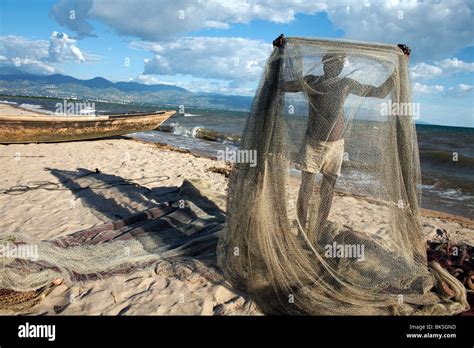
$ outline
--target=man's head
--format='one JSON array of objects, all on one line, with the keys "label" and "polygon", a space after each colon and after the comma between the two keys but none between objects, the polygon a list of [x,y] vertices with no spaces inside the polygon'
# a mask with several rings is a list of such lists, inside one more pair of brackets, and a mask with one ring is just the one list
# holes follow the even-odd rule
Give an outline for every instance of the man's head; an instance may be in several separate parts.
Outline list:
[{"label": "man's head", "polygon": [[341,53],[336,53],[328,52],[323,56],[322,61],[323,65],[324,75],[328,77],[335,77],[339,75],[344,67],[345,55]]}]

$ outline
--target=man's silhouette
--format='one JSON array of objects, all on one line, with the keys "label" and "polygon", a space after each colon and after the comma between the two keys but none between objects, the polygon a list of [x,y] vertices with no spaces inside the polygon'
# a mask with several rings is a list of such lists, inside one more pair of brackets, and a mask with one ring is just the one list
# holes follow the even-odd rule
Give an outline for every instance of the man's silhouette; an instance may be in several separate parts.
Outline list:
[{"label": "man's silhouette", "polygon": [[[317,241],[316,233],[325,227],[331,206],[336,179],[340,175],[344,152],[344,143],[343,134],[345,126],[344,115],[344,103],[349,94],[365,97],[384,98],[392,91],[394,78],[392,74],[383,84],[377,87],[363,84],[348,77],[339,77],[344,67],[345,55],[337,53],[327,53],[322,59],[324,73],[322,76],[308,75],[304,76],[302,81],[294,81],[286,82],[280,85],[281,92],[306,92],[309,103],[309,117],[301,151],[300,166],[302,173],[302,180],[298,195],[297,210],[299,222],[313,244]],[[316,173],[322,173],[319,204],[317,219],[309,231],[307,224],[309,199],[314,189]],[[408,58],[410,51],[406,45],[398,45]],[[280,45],[273,45],[281,48],[284,44],[284,40]]]}]

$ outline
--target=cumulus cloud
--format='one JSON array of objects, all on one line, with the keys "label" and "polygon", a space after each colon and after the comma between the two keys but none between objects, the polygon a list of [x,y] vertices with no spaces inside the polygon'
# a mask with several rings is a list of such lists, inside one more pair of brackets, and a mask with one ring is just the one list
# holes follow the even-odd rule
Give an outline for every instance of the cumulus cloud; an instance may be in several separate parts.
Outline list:
[{"label": "cumulus cloud", "polygon": [[459,90],[464,92],[473,90],[474,86],[466,84],[462,84],[462,83],[458,85]]},{"label": "cumulus cloud", "polygon": [[48,56],[48,52],[49,42],[46,40],[33,40],[20,36],[10,35],[5,36],[0,36],[0,46],[1,54],[9,58],[19,57],[23,57],[27,56],[31,58],[43,58]]},{"label": "cumulus cloud", "polygon": [[48,55],[49,42],[45,40],[33,40],[19,36],[9,35],[0,37],[0,53],[4,58],[0,63],[3,65],[7,65],[14,66],[28,72],[32,73],[45,74],[52,73],[56,70],[51,64],[46,62]]},{"label": "cumulus cloud", "polygon": [[448,87],[436,84],[432,85],[423,84],[418,82],[416,82],[413,87],[414,94],[419,96],[424,95],[426,96],[431,95],[440,95],[444,98],[457,98],[470,99],[474,98],[474,86],[469,84],[461,83],[454,86]]},{"label": "cumulus cloud", "polygon": [[184,37],[171,42],[158,43],[144,42],[132,42],[131,46],[145,49],[155,53],[154,57],[145,61],[144,75],[162,75],[185,74],[200,78],[218,79],[237,82],[252,81],[258,80],[265,62],[271,50],[271,45],[260,41],[240,38],[205,37]]},{"label": "cumulus cloud", "polygon": [[[455,54],[466,46],[474,44],[474,29],[472,22],[474,3],[468,0],[421,1],[415,0],[400,1],[342,0],[334,1],[318,0],[314,1],[282,0],[277,2],[272,0],[176,0],[172,2],[164,0],[89,0],[85,1],[73,0],[61,0],[52,8],[51,15],[59,23],[75,31],[80,36],[92,35],[93,29],[89,19],[99,20],[115,29],[118,34],[137,37],[149,41],[159,41],[177,35],[205,28],[225,29],[236,23],[247,23],[256,19],[264,20],[276,23],[287,23],[293,21],[297,13],[312,14],[325,11],[335,27],[343,30],[346,37],[353,39],[384,42],[396,44],[401,42],[410,45],[413,49],[412,60],[417,61],[440,59]],[[70,19],[71,10],[75,11],[75,20]]]},{"label": "cumulus cloud", "polygon": [[[420,81],[473,72],[474,64],[453,58],[445,59],[454,55],[461,49],[474,43],[474,29],[472,22],[474,3],[468,0],[453,0],[433,1],[408,0],[404,1],[346,0],[331,1],[325,0],[306,1],[296,0],[283,0],[276,2],[272,0],[176,0],[172,2],[160,0],[59,0],[53,7],[50,14],[58,23],[71,29],[80,37],[95,35],[92,20],[99,21],[114,29],[119,35],[130,36],[138,38],[132,45],[152,52],[154,56],[146,61],[141,80],[147,82],[164,75],[182,74],[192,76],[197,79],[215,79],[211,85],[238,89],[243,84],[251,80],[258,80],[264,62],[269,52],[269,45],[258,41],[233,38],[193,38],[179,36],[194,31],[207,28],[226,30],[236,23],[246,23],[257,19],[275,23],[291,23],[299,13],[310,14],[326,12],[334,27],[343,30],[345,38],[392,43],[405,43],[412,47],[412,66],[410,73],[412,78]],[[418,93],[437,93],[445,91],[444,86],[415,83],[414,90]],[[80,61],[80,56],[73,45],[68,47],[69,55]]]},{"label": "cumulus cloud", "polygon": [[26,72],[33,74],[52,74],[56,72],[56,68],[55,67],[37,59],[15,57],[10,60],[6,60],[7,65],[12,65]]},{"label": "cumulus cloud", "polygon": [[180,81],[179,79],[176,84],[178,86],[194,92],[207,93],[214,93],[230,95],[238,95],[253,96],[255,93],[255,87],[251,84],[242,83],[242,84],[231,81],[226,81],[213,79],[195,78],[193,78]]},{"label": "cumulus cloud", "polygon": [[412,55],[412,61],[420,61],[440,59],[455,54],[461,49],[474,43],[474,26],[472,26],[472,18],[474,10],[474,3],[469,0],[422,1],[414,0],[400,1],[396,0],[388,1],[371,1],[339,0],[328,2],[328,15],[333,24],[344,31],[346,37],[359,40],[378,41],[389,43],[405,43],[413,48]]},{"label": "cumulus cloud", "polygon": [[50,12],[50,17],[54,18],[59,24],[70,29],[78,34],[78,38],[82,38],[86,36],[96,36],[92,33],[93,29],[91,24],[88,23],[87,19],[94,0],[59,0],[52,8]]},{"label": "cumulus cloud", "polygon": [[469,84],[468,84],[461,83],[456,86],[451,87],[448,89],[446,94],[449,96],[461,98],[470,98],[470,99],[474,98],[474,86]]},{"label": "cumulus cloud", "polygon": [[191,91],[201,93],[215,93],[229,95],[234,95],[253,96],[255,93],[255,86],[246,84],[242,84],[226,81],[211,79],[195,78],[190,79],[182,81],[177,81],[176,85]]},{"label": "cumulus cloud", "polygon": [[[141,79],[146,82],[146,76],[163,75],[173,76],[179,74],[185,74],[199,79],[200,87],[195,82],[191,85],[187,82],[178,83],[179,86],[195,91],[219,91],[223,93],[246,94],[253,94],[255,86],[250,87],[248,83],[259,79],[265,62],[271,50],[271,45],[261,41],[238,38],[212,37],[183,37],[172,42],[166,41],[161,43],[138,41],[132,41],[130,45],[135,48],[148,50],[155,56],[144,61],[145,68]],[[418,63],[411,68],[411,77],[418,79],[428,79],[445,77],[460,73],[466,73],[474,71],[474,63],[465,62],[455,58],[436,61],[432,64]],[[363,82],[368,69],[378,68],[372,65],[368,67],[362,62],[346,61],[345,72],[357,71],[351,76]],[[438,84],[430,85],[417,82],[413,87],[414,92],[420,94],[432,94],[446,91],[445,87]],[[211,79],[220,80],[206,83],[203,79]],[[149,81],[157,77],[147,77]]]},{"label": "cumulus cloud", "polygon": [[135,78],[130,79],[130,81],[137,82],[139,83],[148,85],[161,84],[176,85],[176,83],[170,83],[169,81],[163,80],[155,76],[149,75],[145,75],[141,74]]},{"label": "cumulus cloud", "polygon": [[[278,23],[287,23],[293,21],[295,13],[314,13],[322,11],[327,7],[324,1],[280,1],[276,2],[272,0],[234,0],[230,1],[214,0],[176,0],[171,2],[166,0],[139,0],[135,1],[119,0],[61,0],[52,8],[51,15],[59,24],[63,25],[76,32],[80,36],[88,36],[93,34],[93,28],[88,19],[98,20],[111,26],[121,35],[135,36],[145,40],[161,40],[166,37],[206,28],[226,29],[233,23],[246,23],[255,19],[260,19]],[[69,19],[71,10],[75,12],[76,16],[74,20]]]},{"label": "cumulus cloud", "polygon": [[440,61],[436,61],[432,64],[422,63],[418,63],[411,67],[410,72],[411,77],[415,79],[430,79],[435,78],[446,77],[461,73],[469,73],[474,72],[474,62],[467,62],[460,60],[456,58],[451,58],[449,59],[445,59]]},{"label": "cumulus cloud", "polygon": [[50,43],[48,52],[49,54],[49,59],[56,62],[72,61],[79,62],[83,62],[86,60],[83,54],[80,49],[76,45],[76,40],[69,38],[67,34],[54,31],[50,38]]},{"label": "cumulus cloud", "polygon": [[416,82],[413,86],[413,91],[416,93],[425,94],[429,94],[438,93],[444,91],[444,86],[438,85],[429,85],[423,84]]},{"label": "cumulus cloud", "polygon": [[193,92],[226,94],[254,96],[255,88],[254,84],[238,83],[214,79],[202,78],[198,78],[188,75],[163,75],[157,76],[140,74],[140,75],[129,80],[140,83],[149,85],[158,84],[172,85],[173,86],[181,87]]},{"label": "cumulus cloud", "polygon": [[451,74],[452,73],[457,73],[462,72],[467,73],[474,72],[474,62],[465,62],[456,58],[451,58],[453,59],[445,59],[437,63],[444,71]]},{"label": "cumulus cloud", "polygon": [[44,74],[50,74],[55,72],[57,63],[72,62],[82,63],[88,59],[76,45],[76,40],[72,39],[64,33],[53,32],[49,41],[45,40],[34,40],[19,36],[10,35],[6,36],[0,36],[0,55],[4,58],[0,60],[0,64],[14,66],[20,69],[31,73]]},{"label": "cumulus cloud", "polygon": [[429,79],[441,76],[443,72],[443,69],[438,66],[433,65],[425,63],[418,63],[416,64],[410,68],[410,76],[414,79]]}]

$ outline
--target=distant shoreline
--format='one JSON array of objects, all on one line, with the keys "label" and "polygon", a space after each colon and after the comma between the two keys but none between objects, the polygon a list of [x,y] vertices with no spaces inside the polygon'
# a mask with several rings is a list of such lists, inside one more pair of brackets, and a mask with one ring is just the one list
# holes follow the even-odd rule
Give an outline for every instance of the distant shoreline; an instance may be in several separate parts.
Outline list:
[{"label": "distant shoreline", "polygon": [[[7,98],[14,98],[37,99],[39,100],[44,99],[54,101],[61,101],[65,100],[72,101],[99,101],[99,100],[83,98],[74,98],[76,97],[63,98],[43,96],[14,95],[4,94],[0,93],[0,98],[4,97]],[[461,126],[446,125],[440,124],[435,124],[423,121],[419,121],[415,120],[415,126],[443,127],[458,128],[474,129],[474,124],[471,127]],[[152,103],[148,103],[130,102],[123,105],[143,105],[161,107],[168,106],[166,105],[156,105]],[[100,100],[101,103],[117,104],[119,102],[115,101]],[[245,111],[241,110],[229,110],[235,112],[241,112],[243,113],[251,111],[249,110]],[[230,111],[227,109],[209,109],[216,111]],[[188,110],[200,110],[200,108],[192,107]]]}]

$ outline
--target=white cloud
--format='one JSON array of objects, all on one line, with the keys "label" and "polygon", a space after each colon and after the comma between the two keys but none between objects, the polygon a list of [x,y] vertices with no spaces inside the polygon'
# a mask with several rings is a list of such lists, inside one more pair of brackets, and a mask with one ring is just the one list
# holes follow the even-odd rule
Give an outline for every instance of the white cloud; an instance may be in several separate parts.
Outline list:
[{"label": "white cloud", "polygon": [[191,91],[195,92],[214,93],[230,95],[235,95],[254,96],[255,94],[256,84],[249,82],[231,81],[227,81],[212,79],[193,78],[188,81],[185,81],[181,83],[178,82],[178,85]]},{"label": "white cloud", "polygon": [[[450,87],[447,91],[447,95],[455,97],[466,98],[470,98],[472,101],[474,97],[474,86],[467,84],[461,83],[456,86]],[[472,108],[471,111],[472,113]]]},{"label": "white cloud", "polygon": [[190,75],[162,75],[158,76],[141,74],[135,78],[129,80],[145,84],[163,84],[181,87],[193,92],[215,93],[222,94],[244,95],[251,96],[255,95],[255,89],[256,85],[253,83],[235,83],[231,81],[227,81],[215,79],[203,78],[197,78]]},{"label": "white cloud", "polygon": [[49,63],[45,62],[48,57],[48,52],[49,42],[45,40],[33,40],[18,36],[9,35],[0,37],[0,54],[6,58],[2,60],[2,65],[8,65],[13,66],[31,73],[44,74],[53,73],[56,69]]},{"label": "white cloud", "polygon": [[180,87],[184,88],[193,92],[211,93],[215,93],[229,95],[234,95],[253,96],[255,93],[255,86],[252,84],[248,84],[244,83],[242,84],[219,80],[211,79],[193,78],[185,81],[177,81],[176,85]]},{"label": "white cloud", "polygon": [[20,36],[9,35],[7,36],[0,36],[0,52],[8,58],[23,57],[28,56],[28,57],[37,59],[40,58],[44,58],[48,56],[48,52],[49,42],[46,40],[34,40],[30,39]]},{"label": "white cloud", "polygon": [[[474,43],[474,28],[472,21],[474,3],[469,0],[444,0],[439,2],[414,0],[398,1],[380,1],[340,0],[336,1],[320,0],[313,1],[287,0],[276,1],[270,0],[175,0],[171,2],[163,0],[89,0],[85,1],[71,0],[61,0],[53,7],[51,14],[59,23],[75,31],[81,36],[92,35],[93,29],[88,20],[95,19],[107,24],[116,30],[118,34],[137,37],[144,40],[157,41],[204,28],[216,28],[225,29],[236,23],[246,23],[258,19],[276,23],[288,23],[294,20],[296,14],[300,13],[311,14],[326,11],[334,27],[341,29],[345,32],[345,37],[358,40],[377,41],[396,44],[405,43],[413,48],[412,56],[414,61],[420,61],[440,59],[455,54],[461,49]],[[75,10],[75,20],[70,19],[70,10]]]},{"label": "white cloud", "polygon": [[[60,0],[52,9],[51,14],[59,23],[75,31],[81,36],[93,35],[93,28],[87,19],[93,19],[101,21],[111,26],[121,35],[135,36],[145,40],[156,41],[171,36],[205,28],[227,29],[232,23],[246,23],[255,19],[260,19],[278,23],[288,23],[293,21],[295,13],[315,13],[323,10],[327,7],[324,1],[303,1],[241,0],[224,1],[220,0],[176,0],[172,1],[162,0],[138,0],[134,1],[120,0],[88,0],[84,2],[76,0]],[[76,16],[74,20],[70,19],[70,10],[76,10]]]},{"label": "white cloud", "polygon": [[44,74],[50,74],[56,72],[58,63],[71,62],[81,63],[98,57],[91,55],[85,55],[76,45],[76,40],[70,38],[67,34],[63,33],[53,32],[49,41],[45,40],[34,40],[19,36],[10,35],[6,36],[0,36],[0,55],[4,58],[0,59],[1,64],[15,66],[20,69],[31,73]]},{"label": "white cloud", "polygon": [[436,84],[432,85],[423,84],[416,82],[413,86],[414,95],[415,94],[419,96],[424,95],[432,95],[441,93],[444,98],[450,97],[461,98],[474,98],[474,86],[469,84],[459,83],[458,85],[447,88],[441,85]]},{"label": "white cloud", "polygon": [[457,53],[460,49],[474,44],[474,27],[472,23],[474,8],[474,2],[466,0],[421,1],[415,0],[397,1],[365,1],[371,4],[368,8],[363,1],[349,0],[340,0],[336,1],[328,1],[328,12],[329,18],[334,25],[345,32],[345,36],[352,39],[390,43],[404,43],[412,47],[412,61],[422,61],[440,59]]},{"label": "white cloud", "polygon": [[[153,52],[154,56],[144,62],[145,68],[142,76],[157,76],[183,74],[198,79],[208,88],[238,89],[247,82],[258,80],[265,60],[270,50],[270,44],[254,40],[218,37],[211,38],[185,37],[179,36],[194,31],[207,28],[226,30],[236,23],[246,23],[257,19],[275,23],[288,23],[294,21],[297,13],[313,14],[325,11],[335,28],[342,29],[346,37],[351,39],[382,42],[395,44],[404,43],[412,47],[412,67],[410,71],[412,78],[422,80],[473,71],[473,64],[454,59],[442,59],[453,55],[466,46],[474,45],[474,28],[472,24],[474,4],[468,0],[423,1],[417,0],[398,1],[346,0],[331,1],[325,0],[306,1],[296,0],[176,0],[172,2],[163,0],[136,0],[132,2],[125,0],[59,0],[50,13],[61,24],[77,32],[80,37],[94,34],[90,20],[96,20],[106,24],[120,35],[136,37],[140,40],[133,42],[132,46]],[[413,87],[417,93],[437,93],[443,90],[443,86],[418,84]],[[204,79],[212,79],[221,81],[205,84]],[[75,18],[71,19],[71,11],[75,11]]]},{"label": "white cloud", "polygon": [[415,93],[428,94],[438,93],[444,91],[444,86],[438,85],[431,85],[421,84],[417,82],[413,85],[413,90]]},{"label": "white cloud", "polygon": [[87,21],[88,16],[94,0],[60,0],[55,4],[51,10],[50,15],[52,17],[61,25],[66,27],[77,33],[80,38],[87,36],[95,36],[92,34],[93,28]]},{"label": "white cloud", "polygon": [[418,63],[410,68],[410,74],[413,79],[430,79],[435,78],[446,77],[461,73],[469,73],[474,72],[474,62],[467,62],[460,60],[456,58],[452,58],[446,59],[440,61],[436,61],[432,64],[422,63]]},{"label": "white cloud", "polygon": [[148,50],[154,54],[153,58],[144,60],[144,73],[137,78],[138,82],[151,83],[163,83],[165,77],[174,82],[179,86],[195,92],[203,92],[229,94],[250,95],[255,92],[255,85],[261,75],[263,67],[272,48],[270,44],[256,40],[251,40],[239,38],[217,37],[184,37],[171,42],[156,43],[150,42],[135,41],[130,44],[131,47]]},{"label": "white cloud", "polygon": [[56,68],[37,59],[25,58],[21,58],[17,57],[11,60],[11,64],[20,69],[27,72],[34,74],[52,74],[56,72]]},{"label": "white cloud", "polygon": [[76,45],[76,40],[70,38],[67,34],[54,31],[51,35],[50,40],[49,50],[48,51],[50,60],[56,62],[64,62],[66,61],[83,62],[86,60],[83,54],[80,49]]},{"label": "white cloud", "polygon": [[443,73],[443,69],[437,66],[425,63],[418,63],[416,64],[410,68],[410,76],[414,79],[428,79],[438,77]]},{"label": "white cloud", "polygon": [[257,40],[251,40],[239,38],[205,37],[184,37],[171,42],[158,43],[144,42],[132,42],[130,46],[149,50],[155,54],[154,58],[145,60],[144,75],[162,75],[185,74],[200,78],[218,79],[237,82],[255,81],[259,78],[266,60],[271,50],[271,45]]},{"label": "white cloud", "polygon": [[469,91],[473,90],[474,86],[466,84],[461,83],[461,84],[458,85],[458,89],[461,91]]},{"label": "white cloud", "polygon": [[163,80],[155,76],[150,75],[146,75],[140,74],[139,76],[133,79],[130,79],[130,81],[137,82],[143,84],[150,85],[159,84],[176,85],[176,83],[168,82],[170,81]]},{"label": "white cloud", "polygon": [[445,59],[437,63],[444,71],[450,74],[459,73],[467,73],[474,72],[474,62],[467,62],[460,60],[456,58],[451,58],[453,59]]}]

